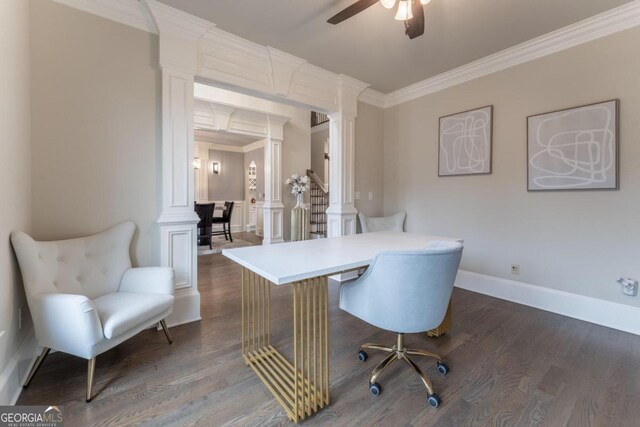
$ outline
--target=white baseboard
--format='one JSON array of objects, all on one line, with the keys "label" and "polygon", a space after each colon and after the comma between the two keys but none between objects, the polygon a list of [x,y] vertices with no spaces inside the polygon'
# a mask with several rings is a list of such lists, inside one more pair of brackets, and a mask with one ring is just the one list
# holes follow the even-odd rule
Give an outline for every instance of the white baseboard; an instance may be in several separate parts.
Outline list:
[{"label": "white baseboard", "polygon": [[23,388],[23,382],[36,359],[36,342],[34,334],[30,333],[24,340],[20,346],[11,358],[3,371],[0,375],[0,405],[15,405]]},{"label": "white baseboard", "polygon": [[201,320],[200,309],[200,293],[196,290],[190,290],[186,292],[182,290],[177,290],[175,297],[174,304],[172,313],[167,317],[166,322],[169,327],[180,325]]},{"label": "white baseboard", "polygon": [[640,308],[543,287],[471,272],[459,270],[456,281],[456,287],[540,309],[630,333],[640,335]]}]

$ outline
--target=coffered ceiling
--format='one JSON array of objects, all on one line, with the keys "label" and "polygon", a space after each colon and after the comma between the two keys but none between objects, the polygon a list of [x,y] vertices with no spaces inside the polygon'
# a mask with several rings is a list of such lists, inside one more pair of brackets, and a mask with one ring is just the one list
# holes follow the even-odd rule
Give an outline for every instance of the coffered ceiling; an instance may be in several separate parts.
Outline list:
[{"label": "coffered ceiling", "polygon": [[168,5],[212,22],[219,28],[260,44],[271,46],[305,59],[313,64],[337,73],[344,73],[368,83],[376,90],[387,93],[441,73],[624,4],[631,0],[432,0],[425,8],[426,29],[423,36],[410,41],[404,34],[403,22],[393,20],[394,10],[384,9],[379,3],[337,26],[326,23],[327,19],[356,0],[286,0],[268,1],[246,0],[158,0]]}]

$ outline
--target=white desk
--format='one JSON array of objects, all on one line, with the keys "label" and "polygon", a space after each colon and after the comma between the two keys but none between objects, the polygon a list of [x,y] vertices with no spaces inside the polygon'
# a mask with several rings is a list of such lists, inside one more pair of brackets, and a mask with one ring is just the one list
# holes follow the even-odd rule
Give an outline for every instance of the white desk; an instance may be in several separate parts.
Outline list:
[{"label": "white desk", "polygon": [[[328,276],[369,265],[376,253],[383,251],[424,249],[429,242],[439,240],[453,240],[463,242],[459,239],[395,232],[378,232],[363,234],[262,246],[223,250],[223,255],[243,266],[242,275],[242,353],[245,361],[255,372],[287,412],[289,419],[295,422],[302,420],[329,404],[328,297]],[[270,286],[289,284],[293,290],[293,336],[294,360],[292,364],[271,345],[270,320]],[[448,328],[450,317],[449,313],[435,335],[439,335]]]}]

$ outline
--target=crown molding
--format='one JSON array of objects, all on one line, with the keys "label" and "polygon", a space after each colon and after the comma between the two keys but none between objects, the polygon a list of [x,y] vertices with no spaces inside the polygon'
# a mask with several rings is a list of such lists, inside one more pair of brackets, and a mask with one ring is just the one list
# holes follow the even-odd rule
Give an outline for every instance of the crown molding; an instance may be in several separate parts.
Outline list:
[{"label": "crown molding", "polygon": [[158,29],[153,19],[150,15],[143,2],[136,0],[52,0],[55,2],[92,14],[144,31],[155,34],[158,34]]},{"label": "crown molding", "polygon": [[[359,94],[358,100],[382,108],[388,108],[500,71],[603,37],[640,25],[640,0],[635,0],[628,3],[560,29],[411,85],[386,94],[367,88]],[[288,72],[294,74],[302,71],[311,78],[321,78],[334,82],[339,76],[334,73],[310,64],[303,60],[271,48],[267,48],[215,28],[214,24],[161,4],[166,24],[186,37],[198,37],[204,27],[209,27],[200,41],[206,45],[209,39],[224,38],[234,42],[235,47],[263,58],[272,67],[271,59],[275,58],[278,67],[288,67]],[[157,34],[158,29],[150,11],[144,1],[136,0],[53,0],[53,1],[145,31]],[[350,85],[355,89],[366,85],[366,83]],[[351,82],[357,82],[357,79],[347,78]],[[158,3],[153,0],[145,0],[149,3]],[[188,23],[195,24],[191,28]],[[269,55],[275,51],[274,57]]]},{"label": "crown molding", "polygon": [[640,25],[640,0],[636,0],[626,4],[533,39],[462,66],[389,93],[384,96],[384,108],[392,107],[426,95],[430,94],[533,60],[612,34]]},{"label": "crown molding", "polygon": [[186,39],[198,41],[206,32],[215,27],[215,24],[208,21],[166,5],[155,0],[144,0],[150,11],[160,31],[164,33],[168,33],[182,37]]},{"label": "crown molding", "polygon": [[361,94],[358,99],[360,101],[381,108],[385,108],[385,94],[370,88],[366,88]]},{"label": "crown molding", "polygon": [[266,141],[265,139],[258,140],[252,143],[248,144],[244,146],[236,146],[205,141],[199,140],[197,137],[195,141],[198,144],[206,144],[207,148],[222,151],[240,153],[246,153],[260,148],[264,148]]}]

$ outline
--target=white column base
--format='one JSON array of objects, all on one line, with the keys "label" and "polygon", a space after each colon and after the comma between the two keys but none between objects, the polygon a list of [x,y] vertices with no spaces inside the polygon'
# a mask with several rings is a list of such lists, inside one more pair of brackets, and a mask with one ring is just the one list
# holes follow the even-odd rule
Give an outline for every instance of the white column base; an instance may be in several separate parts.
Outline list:
[{"label": "white column base", "polygon": [[264,245],[284,242],[284,236],[283,232],[284,228],[284,206],[280,203],[273,203],[268,205],[266,202],[263,206],[263,213],[264,217],[263,226],[263,243]]},{"label": "white column base", "polygon": [[200,309],[200,293],[195,289],[181,289],[176,291],[175,296],[173,311],[167,318],[166,322],[168,326],[175,326],[201,320]]},{"label": "white column base", "polygon": [[174,285],[175,289],[175,298],[173,311],[166,322],[171,325],[176,325],[200,320],[200,295],[197,288],[197,227],[193,218],[195,213],[183,214],[184,221],[160,224],[161,242],[161,265],[172,267],[175,273]]},{"label": "white column base", "polygon": [[356,234],[357,211],[355,208],[340,212],[331,212],[331,206],[327,211],[327,237],[333,237],[347,235]]}]

